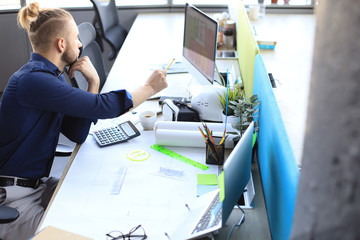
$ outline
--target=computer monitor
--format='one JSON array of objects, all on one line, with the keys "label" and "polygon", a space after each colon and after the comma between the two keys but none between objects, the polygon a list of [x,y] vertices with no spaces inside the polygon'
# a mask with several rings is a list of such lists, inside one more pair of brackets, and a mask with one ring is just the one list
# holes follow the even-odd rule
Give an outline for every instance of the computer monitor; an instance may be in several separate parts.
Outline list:
[{"label": "computer monitor", "polygon": [[192,5],[187,3],[185,7],[184,41],[183,42],[183,61],[189,73],[201,84],[208,85],[214,83],[214,75],[217,44],[217,35],[218,23],[213,19]]},{"label": "computer monitor", "polygon": [[224,165],[224,174],[225,196],[223,203],[222,215],[223,225],[224,226],[226,221],[230,215],[239,198],[240,198],[243,193],[246,186],[250,179],[251,170],[252,152],[253,133],[254,127],[254,121],[248,127],[238,143],[236,145],[227,159]]}]

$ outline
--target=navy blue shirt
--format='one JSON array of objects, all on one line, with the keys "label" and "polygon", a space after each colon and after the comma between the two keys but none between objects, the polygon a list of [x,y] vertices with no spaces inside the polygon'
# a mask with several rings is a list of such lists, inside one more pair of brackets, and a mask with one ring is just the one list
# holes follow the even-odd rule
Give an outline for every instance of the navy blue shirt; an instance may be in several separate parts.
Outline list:
[{"label": "navy blue shirt", "polygon": [[101,119],[116,117],[127,111],[133,106],[132,97],[126,90],[115,91],[103,94],[94,94],[75,88],[68,84],[59,69],[52,63],[40,55],[32,53],[30,61],[11,77],[3,94],[0,107],[0,175],[16,176],[25,178],[36,179],[47,176],[52,164],[60,132],[76,143],[84,142],[88,134],[91,123]]}]

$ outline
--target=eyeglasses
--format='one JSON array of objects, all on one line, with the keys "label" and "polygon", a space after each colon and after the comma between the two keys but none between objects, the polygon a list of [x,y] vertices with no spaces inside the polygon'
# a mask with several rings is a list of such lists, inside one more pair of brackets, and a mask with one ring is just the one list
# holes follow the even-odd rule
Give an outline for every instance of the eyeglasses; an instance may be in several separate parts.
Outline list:
[{"label": "eyeglasses", "polygon": [[128,234],[123,234],[122,232],[118,231],[112,231],[106,234],[107,238],[107,240],[121,240],[119,239],[128,240],[140,240],[147,239],[147,236],[145,232],[144,228],[141,227],[141,225],[138,225],[138,226],[131,229]]}]

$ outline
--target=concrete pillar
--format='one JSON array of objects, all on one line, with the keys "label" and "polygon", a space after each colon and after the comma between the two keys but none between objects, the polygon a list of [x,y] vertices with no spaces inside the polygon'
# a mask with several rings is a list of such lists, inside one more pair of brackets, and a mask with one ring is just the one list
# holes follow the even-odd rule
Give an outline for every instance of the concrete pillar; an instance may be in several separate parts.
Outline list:
[{"label": "concrete pillar", "polygon": [[360,239],[360,227],[359,223],[360,215],[360,0],[322,0],[316,10],[317,18],[317,25],[315,41],[306,130],[304,143],[303,164],[300,176],[296,206],[291,236],[292,240],[321,239]]}]

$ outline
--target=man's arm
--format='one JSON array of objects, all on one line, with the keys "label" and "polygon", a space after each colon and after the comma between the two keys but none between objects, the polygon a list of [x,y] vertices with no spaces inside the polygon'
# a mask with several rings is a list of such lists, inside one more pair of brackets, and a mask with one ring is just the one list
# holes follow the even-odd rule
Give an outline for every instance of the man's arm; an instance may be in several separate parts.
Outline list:
[{"label": "man's arm", "polygon": [[62,133],[68,138],[72,141],[76,143],[83,143],[86,139],[89,133],[90,126],[93,121],[89,119],[74,117],[65,115],[62,124],[61,129],[61,133]]},{"label": "man's arm", "polygon": [[137,107],[139,105],[145,101],[150,97],[160,91],[167,87],[166,74],[167,73],[163,70],[155,70],[152,74],[147,80],[144,85],[138,88],[131,92],[130,93],[132,96],[133,104],[133,108]]},{"label": "man's arm", "polygon": [[[133,105],[133,109],[139,105],[145,101],[150,97],[160,91],[167,87],[166,75],[166,71],[162,70],[155,70],[150,76],[147,80],[144,85],[139,87],[130,93],[132,97]],[[69,70],[69,74],[71,78],[74,77],[74,72],[78,71],[82,73],[88,83],[88,92],[96,94],[98,93],[99,85],[100,81],[96,70],[87,56],[84,56],[72,65]]]},{"label": "man's arm", "polygon": [[72,65],[71,66],[69,70],[69,74],[70,78],[74,78],[74,72],[77,71],[81,72],[85,78],[88,84],[88,88],[87,91],[92,93],[97,94],[99,89],[100,81],[98,74],[96,70],[87,56],[84,56],[77,61]]}]

